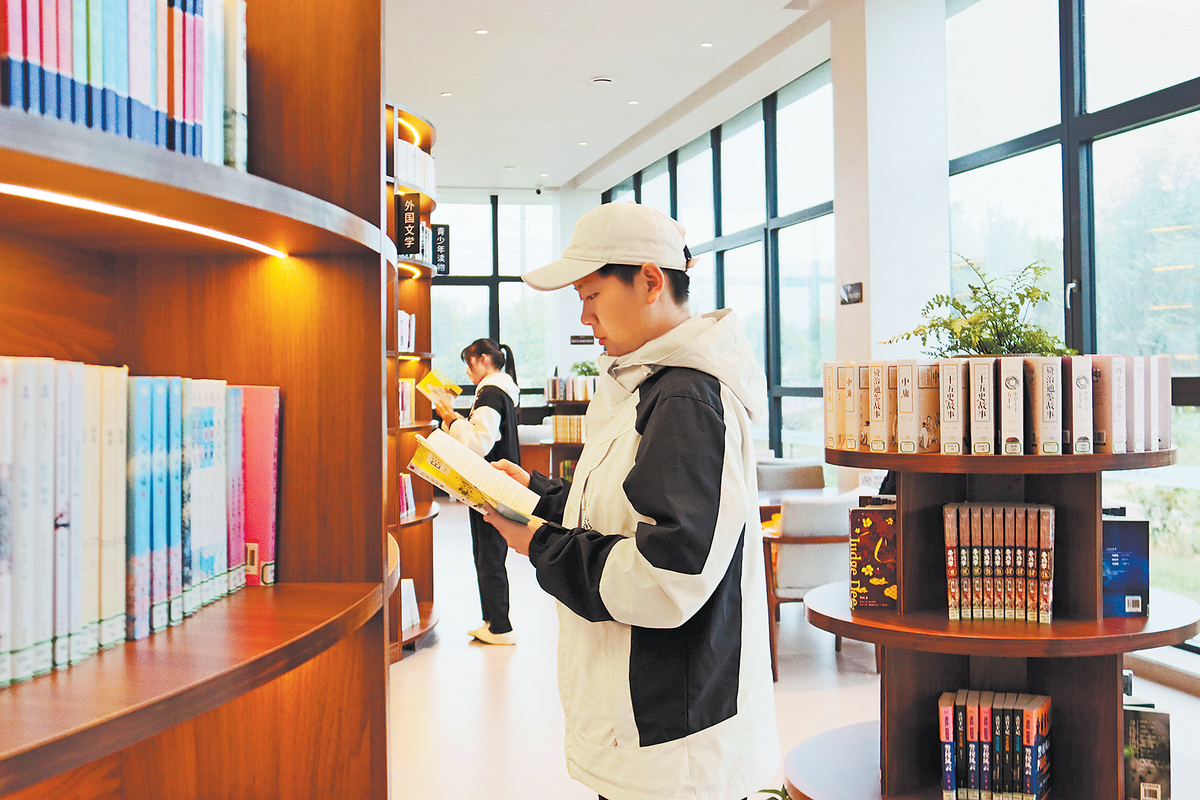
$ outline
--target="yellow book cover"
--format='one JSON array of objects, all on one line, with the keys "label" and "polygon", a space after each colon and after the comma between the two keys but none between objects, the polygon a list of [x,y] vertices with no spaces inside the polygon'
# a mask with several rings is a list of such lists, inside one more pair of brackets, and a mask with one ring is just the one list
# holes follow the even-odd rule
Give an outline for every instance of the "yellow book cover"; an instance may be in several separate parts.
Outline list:
[{"label": "yellow book cover", "polygon": [[436,428],[426,437],[417,434],[417,450],[408,466],[410,472],[445,491],[452,496],[484,514],[490,505],[504,516],[517,522],[526,523],[533,517],[533,511],[540,499],[538,495],[486,461],[449,434]]},{"label": "yellow book cover", "polygon": [[431,368],[429,372],[416,384],[416,388],[433,402],[437,403],[441,396],[448,396],[447,399],[452,399],[462,392],[461,387],[454,383],[446,376],[435,368]]}]

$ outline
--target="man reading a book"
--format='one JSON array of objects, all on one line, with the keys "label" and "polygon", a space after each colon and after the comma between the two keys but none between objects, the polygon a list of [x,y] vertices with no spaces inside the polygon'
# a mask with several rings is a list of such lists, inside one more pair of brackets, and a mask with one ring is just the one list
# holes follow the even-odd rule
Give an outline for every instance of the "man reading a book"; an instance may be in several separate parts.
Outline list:
[{"label": "man reading a book", "polygon": [[597,392],[587,411],[588,440],[576,464],[573,483],[526,472],[498,461],[497,465],[542,497],[528,526],[491,512],[487,516],[514,549],[531,557],[540,585],[559,601],[559,687],[565,715],[568,773],[609,800],[680,797],[731,800],[755,793],[774,774],[779,761],[768,638],[752,424],[766,412],[766,380],[735,313],[727,309],[693,317],[687,308],[688,270],[692,265],[680,223],[647,206],[608,203],[581,217],[563,257],[522,277],[532,288],[547,291],[573,285],[582,301],[582,319],[603,346]]}]

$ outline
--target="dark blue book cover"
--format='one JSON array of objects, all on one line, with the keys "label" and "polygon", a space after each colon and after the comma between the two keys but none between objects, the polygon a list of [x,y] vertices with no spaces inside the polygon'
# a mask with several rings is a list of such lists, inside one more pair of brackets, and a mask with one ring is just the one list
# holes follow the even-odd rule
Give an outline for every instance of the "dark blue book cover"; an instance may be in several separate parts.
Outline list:
[{"label": "dark blue book cover", "polygon": [[1102,545],[1103,549],[1102,578],[1103,614],[1110,617],[1148,616],[1150,578],[1149,573],[1149,524],[1147,520],[1134,519],[1122,517],[1103,517],[1102,522]]}]

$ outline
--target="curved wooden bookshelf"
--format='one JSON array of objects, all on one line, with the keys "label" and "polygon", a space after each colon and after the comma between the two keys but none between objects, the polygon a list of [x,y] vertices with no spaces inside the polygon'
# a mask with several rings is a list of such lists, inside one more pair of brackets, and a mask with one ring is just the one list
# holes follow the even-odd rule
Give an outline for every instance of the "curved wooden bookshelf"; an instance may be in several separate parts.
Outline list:
[{"label": "curved wooden bookshelf", "polygon": [[398,525],[401,528],[408,526],[417,525],[431,520],[438,516],[440,512],[440,505],[435,501],[418,503],[414,513],[400,518]]},{"label": "curved wooden bookshelf", "polygon": [[430,601],[417,603],[420,613],[420,621],[418,625],[402,629],[398,647],[402,648],[403,646],[417,642],[427,634],[432,631],[439,621],[439,611],[435,602]]},{"label": "curved wooden bookshelf", "polygon": [[399,564],[400,560],[399,546],[394,536],[389,532],[387,536],[387,561],[384,585],[384,597],[390,597],[399,584],[400,574]]},{"label": "curved wooden bookshelf", "polygon": [[807,620],[817,627],[848,638],[912,650],[940,653],[1010,657],[1066,657],[1107,655],[1182,643],[1200,631],[1200,603],[1164,590],[1152,589],[1149,617],[1103,617],[1097,620],[1058,619],[1049,625],[1001,620],[951,621],[944,612],[911,612],[901,615],[889,610],[850,611],[848,581],[821,586],[805,596],[805,612]]},{"label": "curved wooden bookshelf", "polygon": [[[811,737],[788,753],[784,761],[785,787],[792,800],[881,800],[879,761],[879,721],[870,721],[833,729]],[[938,800],[942,797],[940,789],[933,787],[927,790],[890,796],[890,800]]]},{"label": "curved wooden bookshelf", "polygon": [[8,794],[110,754],[220,706],[309,661],[363,626],[382,606],[384,599],[382,584],[346,583],[306,583],[247,588],[202,609],[184,624],[137,642],[130,642],[71,667],[70,669],[0,690],[0,795]]},{"label": "curved wooden bookshelf", "polygon": [[1177,448],[1137,453],[1048,456],[1032,455],[1013,456],[997,455],[954,455],[881,453],[839,450],[826,448],[825,461],[831,465],[868,469],[885,469],[904,472],[1013,475],[1020,474],[1074,474],[1168,466],[1175,463]]},{"label": "curved wooden bookshelf", "polygon": [[[292,255],[375,252],[396,259],[395,250],[378,227],[331,203],[265,179],[139,142],[115,137],[82,127],[0,106],[0,125],[6,133],[0,141],[0,175],[5,183],[82,198],[194,224],[258,242]],[[0,230],[20,235],[51,239],[58,244],[116,253],[245,253],[241,246],[189,232],[0,193]]]},{"label": "curved wooden bookshelf", "polygon": [[420,421],[398,426],[393,428],[389,428],[389,433],[395,433],[407,431],[419,431],[432,429],[436,427],[438,423],[431,421]]}]

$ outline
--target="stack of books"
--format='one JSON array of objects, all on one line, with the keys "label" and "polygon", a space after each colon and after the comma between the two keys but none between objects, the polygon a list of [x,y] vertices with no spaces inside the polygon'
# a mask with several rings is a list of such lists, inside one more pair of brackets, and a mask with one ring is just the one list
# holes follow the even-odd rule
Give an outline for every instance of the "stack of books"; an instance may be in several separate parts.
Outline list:
[{"label": "stack of books", "polygon": [[545,394],[547,401],[581,401],[590,400],[596,391],[596,376],[569,376],[564,378],[552,377],[547,380]]},{"label": "stack of books", "polygon": [[1009,620],[1048,624],[1053,621],[1053,592],[1055,509],[1048,505],[1026,504],[950,503],[943,507],[948,616],[952,620]]},{"label": "stack of books", "polygon": [[58,0],[54,3],[0,0],[0,104],[170,149],[246,171],[248,150],[246,0],[133,0],[117,2],[90,0]]},{"label": "stack of books", "polygon": [[1050,696],[961,689],[942,693],[938,700],[938,721],[942,777],[942,800],[1040,800],[1048,795],[1050,788]]},{"label": "stack of books", "polygon": [[586,419],[584,415],[555,415],[550,417],[552,421],[553,441],[557,443],[574,443],[579,444],[586,443]]},{"label": "stack of books", "polygon": [[40,358],[0,357],[0,686],[81,662],[97,651],[168,628],[206,604],[249,583],[273,583],[279,398],[278,387],[231,386],[220,380],[130,376],[127,369]]},{"label": "stack of books", "polygon": [[434,158],[416,145],[400,139],[396,144],[395,156],[396,160],[396,180],[400,185],[418,190],[430,197],[436,195],[436,163]]},{"label": "stack of books", "polygon": [[824,425],[826,448],[853,451],[917,454],[926,453],[992,455],[1122,453],[1171,449],[1171,356],[1086,355],[1065,357],[982,357],[942,359],[935,361],[841,361],[824,363]]}]

